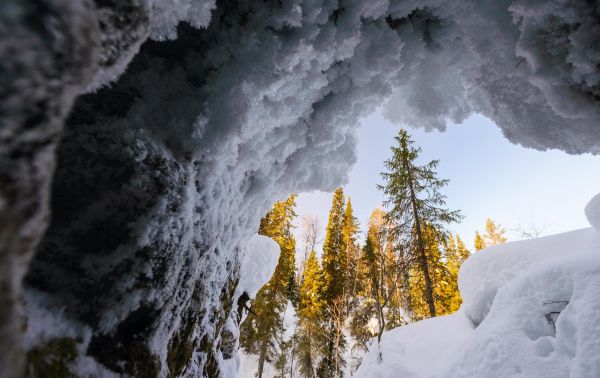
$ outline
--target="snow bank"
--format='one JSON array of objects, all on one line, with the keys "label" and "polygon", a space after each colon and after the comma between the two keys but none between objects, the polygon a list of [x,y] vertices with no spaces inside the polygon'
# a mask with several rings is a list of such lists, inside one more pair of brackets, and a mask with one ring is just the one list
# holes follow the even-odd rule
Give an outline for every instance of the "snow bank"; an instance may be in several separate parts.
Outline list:
[{"label": "snow bank", "polygon": [[383,378],[392,378],[401,377],[405,378],[434,376],[441,372],[456,357],[453,352],[472,331],[473,327],[467,318],[460,311],[455,314],[421,321],[413,324],[394,329],[383,334],[381,343],[378,347],[376,340],[372,341],[368,352],[365,356],[360,367],[356,373],[356,377]]},{"label": "snow bank", "polygon": [[462,306],[464,312],[475,324],[479,324],[487,315],[498,291],[508,282],[514,278],[523,275],[533,268],[552,259],[568,257],[576,258],[575,254],[586,253],[594,251],[600,251],[600,239],[594,229],[588,228],[540,238],[512,242],[490,247],[476,253],[469,257],[461,267],[459,274],[459,289],[464,302]]},{"label": "snow bank", "polygon": [[[379,361],[379,351],[374,343],[358,372],[358,377],[395,377],[399,375],[410,377],[591,377],[600,377],[600,253],[600,233],[590,228],[535,239],[513,242],[488,248],[474,254],[464,263],[459,272],[459,287],[464,301],[460,310],[452,315],[422,321],[384,333],[381,346],[383,360]],[[586,209],[595,206],[597,195]]]},{"label": "snow bank", "polygon": [[464,343],[453,366],[442,376],[455,377],[590,377],[600,377],[600,299],[598,295],[600,288],[600,257],[597,249],[594,254],[581,255],[576,258],[555,259],[534,267],[506,284],[498,292],[487,317]]},{"label": "snow bank", "polygon": [[235,298],[239,297],[244,291],[252,298],[254,298],[259,289],[269,281],[273,274],[277,264],[280,253],[280,247],[274,240],[268,237],[256,234],[252,236],[246,245],[246,250],[242,262],[240,270],[240,277],[236,292]]}]

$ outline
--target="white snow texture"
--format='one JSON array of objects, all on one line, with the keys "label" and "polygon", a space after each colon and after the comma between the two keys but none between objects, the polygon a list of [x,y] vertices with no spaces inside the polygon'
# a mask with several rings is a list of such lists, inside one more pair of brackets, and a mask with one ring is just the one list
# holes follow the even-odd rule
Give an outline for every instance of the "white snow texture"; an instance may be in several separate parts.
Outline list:
[{"label": "white snow texture", "polygon": [[242,260],[240,271],[240,277],[234,298],[238,298],[244,291],[248,294],[250,298],[254,298],[259,289],[269,281],[275,270],[280,253],[280,246],[272,239],[258,234],[251,237],[246,246],[246,250]]},{"label": "white snow texture", "polygon": [[[600,377],[600,300],[597,294],[600,289],[600,231],[589,228],[540,238],[508,243],[484,249],[469,257],[459,271],[459,288],[464,301],[460,311],[451,315],[427,320],[386,332],[381,343],[382,359],[378,358],[378,347],[374,343],[358,372],[357,377],[397,377],[399,373],[404,377]],[[597,203],[598,195],[589,204]]]}]

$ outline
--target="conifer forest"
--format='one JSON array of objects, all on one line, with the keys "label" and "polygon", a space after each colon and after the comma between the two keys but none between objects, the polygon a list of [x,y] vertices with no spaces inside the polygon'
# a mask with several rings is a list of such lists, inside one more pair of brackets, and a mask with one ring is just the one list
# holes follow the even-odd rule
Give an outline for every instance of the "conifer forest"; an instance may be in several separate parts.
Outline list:
[{"label": "conifer forest", "polygon": [[377,347],[384,332],[427,318],[452,314],[458,310],[462,302],[458,287],[458,270],[470,254],[490,246],[506,242],[505,230],[488,217],[484,232],[475,231],[475,244],[468,247],[458,234],[448,233],[446,226],[461,221],[461,211],[447,209],[443,191],[450,181],[438,177],[436,169],[440,161],[435,160],[419,165],[420,148],[415,145],[407,131],[400,129],[389,159],[384,162],[387,171],[381,173],[381,183],[376,185],[384,194],[386,199],[381,207],[373,209],[368,224],[361,228],[353,212],[351,200],[340,187],[334,191],[326,227],[322,231],[316,219],[306,219],[301,223],[303,239],[297,241],[292,232],[295,218],[296,193],[277,203],[261,220],[259,234],[270,237],[278,243],[281,252],[273,275],[252,300],[239,311],[244,318],[240,328],[240,344],[244,352],[256,360],[255,377],[341,377],[356,370],[366,352]]}]

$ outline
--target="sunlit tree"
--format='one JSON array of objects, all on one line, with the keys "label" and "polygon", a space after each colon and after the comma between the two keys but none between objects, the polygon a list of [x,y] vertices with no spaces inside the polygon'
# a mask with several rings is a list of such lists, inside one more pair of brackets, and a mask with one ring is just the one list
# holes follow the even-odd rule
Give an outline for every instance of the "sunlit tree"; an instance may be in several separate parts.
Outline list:
[{"label": "sunlit tree", "polygon": [[[423,290],[423,296],[427,304],[429,316],[436,316],[433,278],[431,274],[431,268],[432,262],[427,252],[430,248],[431,243],[436,244],[443,242],[447,236],[445,229],[447,224],[459,221],[462,217],[458,211],[451,211],[445,208],[445,197],[440,191],[449,181],[437,178],[436,169],[440,161],[434,160],[424,165],[416,164],[421,148],[415,147],[406,130],[401,130],[395,138],[397,145],[392,147],[392,157],[385,161],[386,172],[381,173],[384,183],[378,186],[386,196],[384,204],[388,209],[388,219],[395,224],[393,229],[395,242],[404,247],[408,254],[409,263],[415,263],[424,281]],[[431,237],[427,238],[425,234],[425,227],[429,227]]]}]

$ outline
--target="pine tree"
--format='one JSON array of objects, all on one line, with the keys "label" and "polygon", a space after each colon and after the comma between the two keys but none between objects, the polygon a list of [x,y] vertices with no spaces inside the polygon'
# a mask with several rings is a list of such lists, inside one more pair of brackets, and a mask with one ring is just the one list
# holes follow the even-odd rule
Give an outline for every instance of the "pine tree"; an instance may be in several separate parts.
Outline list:
[{"label": "pine tree", "polygon": [[326,305],[323,298],[323,274],[314,250],[310,254],[306,262],[299,294],[299,301],[297,314],[298,318],[298,326],[296,332],[298,341],[296,349],[296,354],[298,357],[299,370],[303,377],[310,378],[316,377],[317,356],[316,352],[318,344],[318,336],[320,320]]},{"label": "pine tree", "polygon": [[[437,179],[435,170],[440,161],[434,160],[423,166],[419,166],[415,163],[421,149],[413,146],[413,142],[405,130],[401,130],[396,138],[398,146],[392,148],[393,157],[384,163],[388,171],[381,173],[385,184],[378,186],[387,197],[384,203],[389,208],[388,219],[394,222],[394,236],[398,243],[408,246],[409,262],[415,261],[424,282],[423,295],[427,303],[429,316],[436,316],[433,280],[431,273],[431,263],[427,253],[429,247],[428,243],[438,243],[445,240],[446,234],[445,225],[452,222],[457,222],[462,218],[459,212],[445,209],[445,196],[438,191],[447,185],[448,181]],[[425,227],[430,227],[432,238],[425,239]]]},{"label": "pine tree", "polygon": [[[345,347],[345,342],[340,325],[344,323],[338,318],[346,314],[346,290],[348,273],[347,269],[348,261],[346,243],[344,235],[345,215],[345,203],[343,190],[339,187],[334,193],[332,204],[326,229],[326,235],[323,248],[324,297],[327,305],[323,315],[324,325],[323,340],[322,345],[323,357],[318,370],[318,376],[324,378],[341,376],[342,370],[344,365],[343,354]],[[345,310],[340,314],[340,307]]]},{"label": "pine tree", "polygon": [[326,229],[326,235],[323,247],[323,269],[324,275],[325,293],[327,301],[332,301],[337,298],[344,295],[347,262],[346,249],[346,245],[344,235],[345,212],[344,205],[344,196],[342,188],[338,188],[334,193],[331,209],[329,215],[329,220]]},{"label": "pine tree", "polygon": [[476,251],[478,251],[483,249],[486,247],[484,239],[478,231],[476,231],[475,234],[474,246]]},{"label": "pine tree", "polygon": [[279,244],[281,252],[274,274],[267,284],[260,289],[255,299],[251,301],[251,312],[240,327],[240,342],[246,353],[258,354],[258,368],[257,377],[262,378],[265,362],[285,361],[281,356],[287,347],[281,337],[284,332],[283,316],[289,300],[295,298],[293,281],[295,276],[295,241],[292,231],[292,222],[296,215],[294,211],[296,195],[292,195],[286,200],[275,203],[274,207],[261,221],[259,231],[261,235],[269,236]]},{"label": "pine tree", "polygon": [[350,311],[356,304],[355,298],[358,282],[358,267],[360,256],[360,248],[356,240],[356,237],[359,231],[359,226],[358,221],[354,215],[350,198],[348,198],[346,203],[342,233],[346,250],[345,254],[347,260],[345,269],[346,271],[346,282],[345,293],[347,305],[346,316],[348,316]]},{"label": "pine tree", "polygon": [[491,218],[487,218],[486,221],[485,233],[482,238],[480,233],[476,230],[475,237],[475,250],[478,251],[484,248],[504,243],[508,240],[504,235],[506,231],[500,224],[496,224]]},{"label": "pine tree", "polygon": [[[402,309],[402,300],[399,286],[403,284],[398,267],[398,259],[390,235],[390,231],[386,221],[385,212],[381,209],[375,209],[371,215],[367,234],[360,260],[360,273],[361,289],[359,293],[361,297],[360,304],[353,313],[350,329],[351,334],[356,341],[356,346],[366,349],[366,343],[374,334],[380,340],[384,330],[393,328],[403,324]],[[374,324],[373,319],[378,321]]]},{"label": "pine tree", "polygon": [[500,244],[504,243],[508,240],[504,235],[506,231],[502,228],[500,224],[496,224],[491,218],[487,218],[486,223],[486,232],[484,236],[486,246],[491,246]]}]

